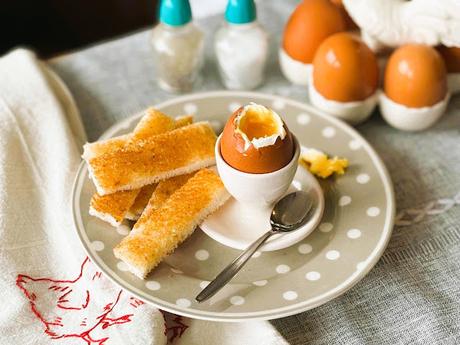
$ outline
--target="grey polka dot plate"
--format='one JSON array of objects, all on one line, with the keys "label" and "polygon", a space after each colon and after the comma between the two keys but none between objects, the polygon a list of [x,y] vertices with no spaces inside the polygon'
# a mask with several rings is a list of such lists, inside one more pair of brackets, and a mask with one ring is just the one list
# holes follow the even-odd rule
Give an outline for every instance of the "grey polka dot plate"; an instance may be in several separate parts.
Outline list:
[{"label": "grey polka dot plate", "polygon": [[[74,186],[72,202],[76,229],[85,248],[93,262],[114,282],[134,295],[165,310],[190,317],[218,321],[241,321],[251,319],[273,319],[298,313],[316,307],[342,294],[363,278],[376,263],[382,254],[390,237],[394,220],[395,205],[392,184],[384,165],[370,145],[353,129],[344,123],[320,112],[305,104],[276,96],[254,93],[230,92],[210,92],[181,97],[156,105],[165,113],[176,116],[186,113],[196,113],[196,120],[207,120],[224,123],[232,111],[240,105],[253,101],[273,108],[281,115],[303,146],[315,148],[350,159],[350,167],[345,175],[320,182],[325,196],[326,206],[320,225],[305,239],[289,248],[271,252],[258,253],[236,277],[222,290],[207,302],[199,304],[193,299],[209,281],[240,252],[224,246],[208,237],[199,229],[143,281],[127,271],[125,265],[114,257],[112,249],[128,233],[129,228],[123,225],[116,229],[88,214],[89,201],[95,189],[88,177],[88,170],[83,163],[79,169]],[[132,131],[140,116],[133,116],[110,128],[103,137],[117,136]]]}]

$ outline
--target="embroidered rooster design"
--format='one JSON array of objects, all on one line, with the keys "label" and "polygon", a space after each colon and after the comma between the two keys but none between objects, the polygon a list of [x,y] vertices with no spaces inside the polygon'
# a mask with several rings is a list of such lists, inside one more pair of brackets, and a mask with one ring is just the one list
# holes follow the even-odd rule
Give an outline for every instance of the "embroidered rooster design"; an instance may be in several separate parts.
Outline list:
[{"label": "embroidered rooster design", "polygon": [[112,326],[131,322],[133,314],[125,311],[134,309],[145,303],[133,297],[121,299],[123,291],[113,287],[113,285],[97,271],[87,257],[82,263],[80,272],[76,278],[71,280],[57,280],[49,278],[34,278],[21,274],[17,276],[16,284],[29,301],[31,310],[44,326],[44,332],[52,339],[59,339],[68,338],[81,339],[83,344],[94,345],[92,344],[103,345],[107,344],[109,337],[104,330]]}]

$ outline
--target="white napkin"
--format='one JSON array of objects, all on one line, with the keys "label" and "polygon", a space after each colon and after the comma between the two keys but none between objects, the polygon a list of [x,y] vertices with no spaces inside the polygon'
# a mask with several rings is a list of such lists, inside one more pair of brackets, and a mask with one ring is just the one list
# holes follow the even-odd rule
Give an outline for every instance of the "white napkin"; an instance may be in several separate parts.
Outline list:
[{"label": "white napkin", "polygon": [[72,103],[49,72],[36,59],[32,53],[24,50],[17,50],[0,59],[0,297],[2,307],[0,318],[0,344],[165,344],[164,321],[160,311],[139,301],[117,287],[99,273],[94,265],[87,260],[73,228],[70,205],[71,187],[80,159],[80,148],[85,136],[76,111],[70,111]]},{"label": "white napkin", "polygon": [[70,204],[71,188],[80,160],[80,152],[85,136],[77,110],[61,81],[27,50],[17,50],[0,59],[0,299],[2,306],[0,317],[0,344],[156,344],[165,344],[168,338],[175,337],[174,344],[253,344],[287,344],[268,322],[224,323],[194,320],[168,315],[166,333],[164,319],[159,310],[131,296],[105,278],[87,258],[80,244],[73,226]]}]

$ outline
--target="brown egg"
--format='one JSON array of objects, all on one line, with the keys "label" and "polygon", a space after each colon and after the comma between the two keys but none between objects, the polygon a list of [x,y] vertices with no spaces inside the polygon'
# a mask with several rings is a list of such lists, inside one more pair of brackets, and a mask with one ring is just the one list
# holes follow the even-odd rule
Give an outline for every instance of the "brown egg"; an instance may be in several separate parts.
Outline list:
[{"label": "brown egg", "polygon": [[378,86],[378,79],[379,71],[377,61],[373,51],[356,36],[350,33],[345,32],[335,34],[329,37],[321,44],[316,53],[313,62],[313,84],[316,90],[327,99],[343,102],[361,101],[374,94]]},{"label": "brown egg", "polygon": [[352,31],[353,30],[358,30],[359,28],[350,16],[347,11],[344,5],[343,4],[342,0],[331,0],[331,2],[335,4],[340,10],[341,11],[345,21],[347,29],[348,30]]},{"label": "brown egg", "polygon": [[283,48],[289,56],[298,61],[305,63],[311,63],[317,49],[324,39],[335,33],[346,30],[346,23],[344,18],[340,9],[328,0],[304,0],[294,11],[286,25],[283,38]]},{"label": "brown egg", "polygon": [[447,93],[447,81],[445,64],[441,56],[434,48],[425,45],[411,44],[400,47],[395,50],[388,61],[385,72],[384,89],[386,96],[395,102],[409,107],[416,108],[431,106],[443,100]]},{"label": "brown egg", "polygon": [[439,49],[438,50],[441,54],[445,62],[448,74],[449,73],[460,73],[460,47],[451,47],[441,46],[437,48]]},{"label": "brown egg", "polygon": [[[279,133],[279,123],[275,121],[270,110],[264,107],[268,111],[262,114],[250,105],[240,108],[234,112],[225,125],[221,140],[221,154],[226,163],[238,170],[248,173],[267,173],[276,171],[287,165],[292,159],[294,152],[294,145],[292,135],[284,123],[282,125],[286,133],[283,141],[279,136],[273,145],[256,148],[252,142],[253,139],[267,137]],[[248,142],[244,139],[242,133],[251,141],[248,147]],[[235,121],[244,113],[244,120]]]}]

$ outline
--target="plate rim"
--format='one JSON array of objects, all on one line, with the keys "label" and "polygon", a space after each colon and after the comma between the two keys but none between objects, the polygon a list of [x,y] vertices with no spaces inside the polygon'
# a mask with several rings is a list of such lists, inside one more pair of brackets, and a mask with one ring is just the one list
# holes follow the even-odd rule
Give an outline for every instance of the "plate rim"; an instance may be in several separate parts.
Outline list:
[{"label": "plate rim", "polygon": [[[385,164],[371,145],[356,129],[342,121],[326,113],[315,108],[309,104],[282,96],[267,93],[238,91],[222,91],[201,92],[175,97],[152,106],[160,109],[176,103],[183,103],[198,99],[224,97],[255,97],[268,100],[272,102],[277,101],[288,103],[298,108],[319,116],[348,133],[354,138],[358,137],[361,141],[363,147],[369,155],[381,178],[386,196],[387,212],[384,223],[382,234],[376,246],[366,260],[366,265],[361,269],[357,270],[337,286],[316,297],[285,307],[265,311],[238,313],[210,312],[181,307],[159,299],[151,295],[149,300],[138,293],[136,288],[131,288],[123,281],[119,281],[109,273],[110,269],[104,262],[98,263],[83,237],[84,226],[80,227],[75,210],[78,184],[87,169],[84,159],[80,164],[73,183],[71,199],[72,217],[75,230],[85,251],[91,260],[104,274],[111,281],[133,295],[156,307],[169,312],[192,318],[212,321],[229,322],[240,322],[250,320],[271,320],[297,314],[312,309],[328,302],[345,293],[365,277],[381,258],[390,240],[395,221],[396,205],[393,184]],[[108,138],[121,128],[125,127],[135,119],[142,116],[142,112],[138,112],[112,125],[100,136],[99,140]]]}]

